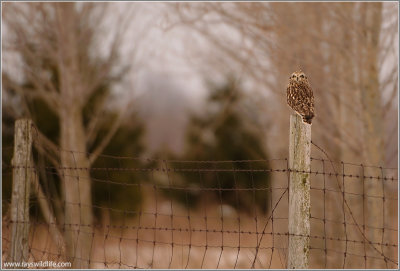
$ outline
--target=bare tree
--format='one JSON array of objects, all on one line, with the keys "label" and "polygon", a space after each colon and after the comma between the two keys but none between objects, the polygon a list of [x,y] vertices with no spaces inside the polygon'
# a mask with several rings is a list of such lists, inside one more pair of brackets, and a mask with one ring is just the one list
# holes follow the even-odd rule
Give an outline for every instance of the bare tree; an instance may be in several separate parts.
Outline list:
[{"label": "bare tree", "polygon": [[[388,53],[383,54],[379,52],[393,52],[393,38],[397,37],[395,27],[386,27],[386,36],[391,42],[376,48],[378,54],[374,55],[371,43],[376,42],[373,37],[380,34],[381,25],[376,14],[374,23],[371,19],[373,15],[368,15],[368,26],[359,15],[362,9],[375,9],[379,7],[369,3],[201,3],[185,3],[176,5],[178,17],[170,27],[180,25],[194,30],[215,49],[215,54],[211,55],[209,64],[213,65],[217,71],[231,69],[242,72],[244,78],[252,79],[263,87],[257,92],[261,96],[268,92],[268,99],[263,101],[261,111],[275,118],[280,117],[267,110],[286,112],[285,89],[289,75],[296,69],[303,69],[309,76],[316,93],[317,124],[313,130],[316,140],[327,147],[334,158],[362,162],[371,151],[364,143],[366,139],[363,133],[366,121],[363,112],[369,112],[377,118],[383,119],[382,114],[375,114],[374,110],[380,110],[380,97],[373,100],[378,104],[366,104],[361,95],[366,83],[375,85],[371,87],[383,97],[387,90],[371,81],[361,83],[361,73],[376,62],[381,64],[384,60],[393,56]],[[393,85],[398,79],[391,70],[378,81]],[[275,126],[287,127],[287,119],[274,122]],[[384,20],[389,21],[398,16],[390,14]],[[379,11],[370,13],[382,14],[382,7]],[[377,125],[374,129],[384,131]],[[366,144],[371,147],[375,144]],[[280,144],[286,143],[278,140]]]},{"label": "bare tree", "polygon": [[[386,16],[382,16],[385,4],[379,3],[209,3],[199,4],[185,3],[177,6],[180,16],[175,23],[194,30],[214,47],[216,53],[211,56],[210,67],[215,67],[214,73],[219,70],[234,69],[241,71],[244,77],[257,83],[260,91],[251,93],[260,98],[259,109],[270,124],[265,131],[272,143],[267,145],[275,156],[287,155],[287,141],[282,139],[287,132],[289,112],[286,105],[285,92],[288,77],[293,71],[301,69],[307,73],[313,87],[316,101],[316,117],[313,123],[313,141],[324,148],[332,159],[385,166],[394,162],[387,159],[388,141],[391,137],[387,127],[395,127],[396,117],[387,113],[388,111],[397,112],[396,105],[392,104],[392,99],[396,96],[397,82],[397,66],[395,62],[386,72],[381,72],[387,60],[398,56],[395,48],[397,15],[386,11]],[[370,202],[369,206],[368,225],[382,227],[383,220],[373,218],[379,217],[382,206]],[[346,215],[337,208],[336,201],[328,203],[333,216],[342,221]],[[382,195],[382,188],[367,186],[367,194]],[[382,237],[375,231],[367,235],[371,241],[378,240]],[[312,155],[316,157],[325,155],[313,150]],[[362,189],[362,183],[356,187],[346,187],[346,189]],[[395,161],[396,148],[390,156]],[[354,211],[360,214],[359,203]],[[341,261],[337,259],[334,263],[341,266]]]},{"label": "bare tree", "polygon": [[[74,268],[89,268],[93,233],[93,222],[90,173],[88,169],[107,145],[117,130],[129,103],[122,107],[120,112],[104,137],[97,140],[98,144],[92,147],[93,153],[88,156],[88,148],[96,136],[97,127],[101,125],[101,114],[108,98],[104,97],[94,106],[93,113],[88,121],[83,120],[83,109],[97,89],[106,85],[111,85],[121,79],[123,71],[118,65],[120,60],[118,56],[123,37],[132,14],[129,10],[108,28],[110,41],[107,45],[104,25],[109,22],[109,5],[102,3],[74,3],[5,3],[3,11],[3,17],[7,33],[3,40],[4,54],[14,58],[13,65],[19,67],[23,78],[17,78],[6,69],[3,75],[3,88],[11,90],[21,97],[21,102],[34,98],[43,100],[50,109],[58,116],[60,125],[59,142],[53,142],[38,131],[40,144],[35,144],[39,151],[58,168],[62,184],[61,198],[56,201],[64,206],[51,206],[50,202],[41,202],[42,211],[52,218],[46,220],[54,223],[56,216],[63,224],[67,258],[72,263]],[[62,210],[63,214],[53,214],[51,210]],[[100,54],[101,48],[108,53]],[[40,184],[36,183],[39,190],[41,194]],[[105,50],[100,46],[106,46]]]}]

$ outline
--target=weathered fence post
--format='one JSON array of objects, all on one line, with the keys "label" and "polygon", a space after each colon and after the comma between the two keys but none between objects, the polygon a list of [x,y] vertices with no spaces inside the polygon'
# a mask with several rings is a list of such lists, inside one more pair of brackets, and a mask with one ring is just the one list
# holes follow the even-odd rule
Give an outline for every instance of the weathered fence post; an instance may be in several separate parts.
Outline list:
[{"label": "weathered fence post", "polygon": [[31,178],[34,178],[34,172],[31,167],[33,164],[31,159],[32,157],[32,121],[28,119],[23,119],[15,121],[14,152],[12,160],[13,171],[12,186],[11,213],[11,249],[9,257],[9,262],[27,262],[29,250],[28,244],[29,230],[29,202]]},{"label": "weathered fence post", "polygon": [[289,209],[289,217],[288,215],[289,224],[288,228],[289,232],[288,264],[288,268],[297,268],[301,269],[308,268],[309,259],[310,221],[310,174],[305,172],[310,172],[310,158],[311,136],[311,126],[302,122],[302,118],[296,114],[291,114],[290,119],[289,159]]}]

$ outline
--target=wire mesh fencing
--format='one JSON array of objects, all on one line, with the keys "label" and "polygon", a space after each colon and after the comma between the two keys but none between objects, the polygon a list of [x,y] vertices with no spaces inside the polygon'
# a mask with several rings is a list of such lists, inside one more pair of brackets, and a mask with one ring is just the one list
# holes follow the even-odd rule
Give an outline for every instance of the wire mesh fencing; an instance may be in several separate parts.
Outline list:
[{"label": "wire mesh fencing", "polygon": [[[289,234],[288,230],[289,172],[288,159],[210,161],[192,161],[147,159],[101,155],[92,167],[81,167],[77,162],[72,166],[64,167],[47,160],[37,162],[32,167],[3,165],[3,177],[12,174],[13,170],[29,169],[35,172],[37,179],[32,182],[33,191],[30,200],[30,221],[11,221],[7,213],[3,213],[2,242],[3,265],[8,254],[11,240],[10,225],[14,223],[29,223],[29,261],[69,261],[78,259],[87,263],[92,268],[287,268]],[[387,168],[332,161],[312,157],[310,174],[311,178],[311,228],[309,254],[310,268],[398,268],[397,168]],[[92,190],[90,201],[82,198],[82,182],[88,182]],[[89,154],[61,150],[71,161],[80,161],[80,157]],[[84,236],[90,253],[86,255],[79,249],[78,240]],[[74,187],[75,197],[65,196],[65,185]],[[84,215],[89,211],[93,215],[90,224]],[[75,247],[73,256],[68,252],[69,246]],[[10,204],[10,199],[3,199],[3,206]],[[73,205],[77,213],[66,211]]]}]

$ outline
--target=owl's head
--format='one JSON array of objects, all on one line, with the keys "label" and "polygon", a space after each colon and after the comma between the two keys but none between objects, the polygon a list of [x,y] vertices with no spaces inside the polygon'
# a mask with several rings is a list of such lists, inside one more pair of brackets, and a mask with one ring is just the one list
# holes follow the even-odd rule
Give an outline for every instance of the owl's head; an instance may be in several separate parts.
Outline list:
[{"label": "owl's head", "polygon": [[308,82],[307,76],[302,71],[298,71],[293,73],[292,74],[289,79],[291,80],[289,81],[299,82],[297,83],[304,82]]}]

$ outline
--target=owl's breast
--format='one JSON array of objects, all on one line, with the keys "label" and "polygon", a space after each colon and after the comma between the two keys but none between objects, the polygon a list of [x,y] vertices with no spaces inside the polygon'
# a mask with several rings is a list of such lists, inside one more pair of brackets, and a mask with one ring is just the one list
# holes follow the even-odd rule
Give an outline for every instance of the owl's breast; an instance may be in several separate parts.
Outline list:
[{"label": "owl's breast", "polygon": [[287,102],[289,106],[293,108],[295,105],[296,97],[298,96],[297,89],[298,89],[296,85],[295,84],[291,82],[288,86],[287,89]]}]

